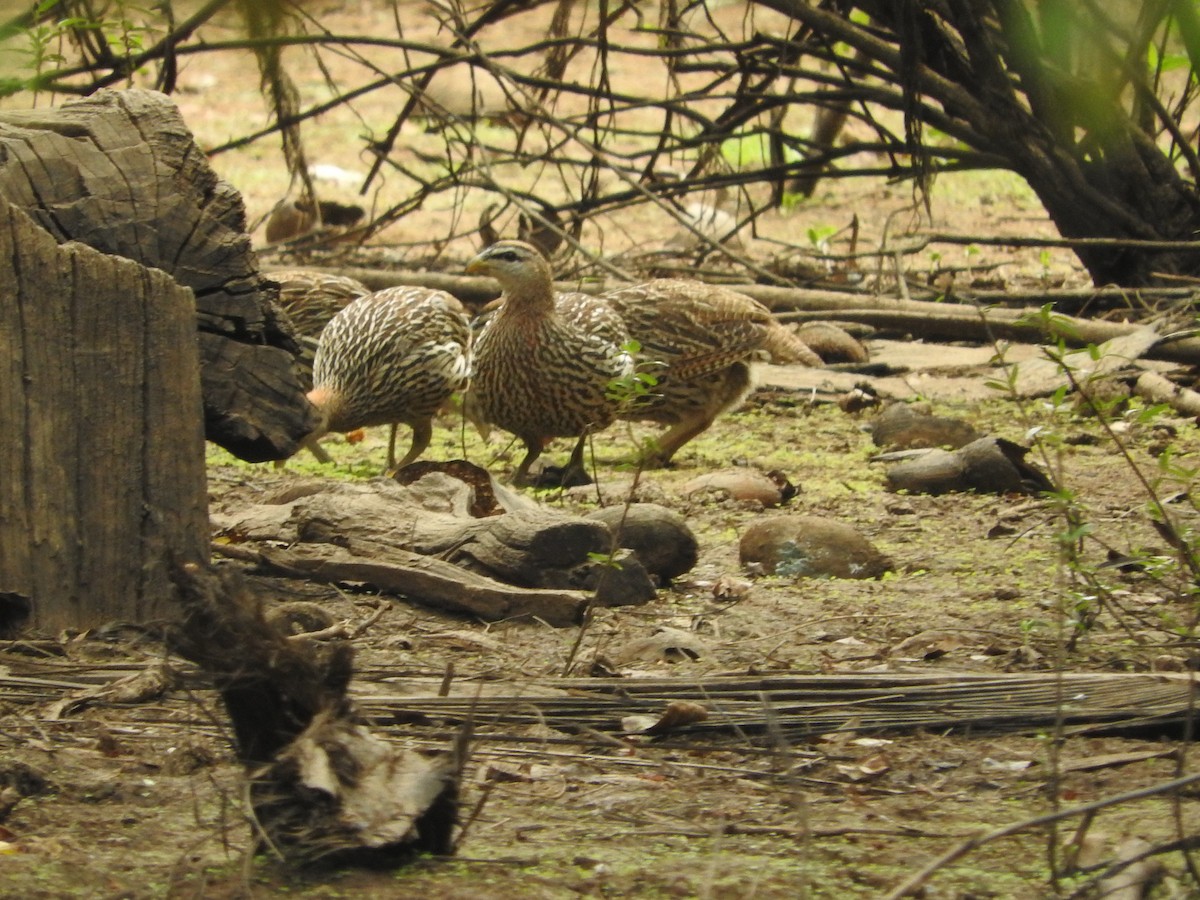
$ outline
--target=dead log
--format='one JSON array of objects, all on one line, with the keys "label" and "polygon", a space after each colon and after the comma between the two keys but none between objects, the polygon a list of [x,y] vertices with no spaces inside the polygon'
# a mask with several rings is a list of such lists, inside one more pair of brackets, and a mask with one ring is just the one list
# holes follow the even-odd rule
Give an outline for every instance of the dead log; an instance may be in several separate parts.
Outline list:
[{"label": "dead log", "polygon": [[0,631],[33,624],[44,631],[92,627],[114,619],[145,623],[173,615],[169,556],[207,560],[208,526],[200,389],[192,294],[164,273],[77,243],[60,244],[26,214],[0,196]]},{"label": "dead log", "polygon": [[270,847],[292,862],[395,866],[418,852],[449,853],[457,812],[459,753],[432,758],[388,744],[368,731],[346,693],[352,676],[353,652],[348,642],[321,644],[289,640],[266,624],[260,606],[234,570],[215,571],[190,563],[174,572],[185,614],[172,634],[171,647],[214,676],[232,720],[240,759],[249,769],[251,803],[257,824]]},{"label": "dead log", "polygon": [[1163,403],[1171,405],[1180,414],[1193,417],[1200,417],[1200,392],[1179,386],[1160,374],[1151,372],[1144,372],[1137,379],[1135,389],[1137,394],[1152,403]]},{"label": "dead log", "polygon": [[162,270],[195,294],[195,327],[199,327],[204,421],[207,437],[242,458],[254,461],[287,458],[316,424],[316,412],[307,401],[293,360],[298,348],[274,301],[278,290],[259,273],[246,230],[242,197],[212,171],[170,99],[164,95],[145,90],[101,91],[88,98],[47,110],[7,111],[0,114],[0,195],[25,211],[59,243],[73,241]]},{"label": "dead log", "polygon": [[[859,297],[856,304],[821,308],[818,317],[835,321],[860,323],[881,329],[901,330],[916,337],[932,340],[973,340],[985,343],[1000,340],[1031,342],[1062,339],[1068,346],[1097,345],[1109,340],[1125,337],[1144,327],[1135,323],[1121,323],[1086,319],[1056,314],[1044,320],[1037,311],[990,308],[985,310],[972,306],[949,306],[945,304],[884,299],[875,308]],[[1165,337],[1146,353],[1146,357],[1191,364],[1200,364],[1200,339]],[[783,313],[779,317],[786,321],[803,321],[809,314]]]},{"label": "dead log", "polygon": [[[502,515],[471,516],[475,494],[469,483],[435,470],[407,486],[385,478],[357,484],[316,482],[291,489],[277,500],[212,516],[221,536],[258,554],[254,560],[277,572],[322,579],[365,582],[424,604],[493,620],[533,614],[559,626],[577,623],[586,604],[609,606],[645,603],[656,595],[651,577],[636,555],[614,552],[613,530],[603,521],[565,515],[524,500],[497,487],[493,490],[510,508]],[[255,545],[291,547],[290,553],[253,549]]]},{"label": "dead log", "polygon": [[292,550],[258,551],[236,546],[215,545],[214,552],[255,564],[262,574],[330,583],[348,582],[367,584],[382,592],[399,596],[416,603],[446,612],[474,617],[489,622],[523,618],[537,618],[554,627],[577,625],[583,621],[590,599],[585,592],[572,590],[536,589],[512,587],[441,560],[394,548],[376,547],[368,557],[331,545],[303,545]]}]

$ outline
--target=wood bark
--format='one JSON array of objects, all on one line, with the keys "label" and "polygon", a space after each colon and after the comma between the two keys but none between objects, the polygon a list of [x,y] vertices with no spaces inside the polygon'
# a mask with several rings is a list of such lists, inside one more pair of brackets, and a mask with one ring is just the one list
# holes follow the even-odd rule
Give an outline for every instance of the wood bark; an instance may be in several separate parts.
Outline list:
[{"label": "wood bark", "polygon": [[316,424],[316,412],[307,401],[293,359],[298,349],[274,302],[278,289],[260,274],[245,229],[245,214],[240,195],[212,171],[170,99],[153,91],[101,91],[91,97],[48,110],[7,111],[0,115],[0,194],[25,211],[58,242],[78,241],[103,252],[162,270],[195,293],[193,333],[199,328],[204,422],[207,437],[242,458],[254,461],[287,458]]},{"label": "wood bark", "polygon": [[[501,515],[474,516],[463,512],[473,506],[466,483],[436,471],[405,487],[383,479],[364,484],[316,484],[294,489],[270,502],[213,516],[223,539],[236,542],[219,552],[258,563],[268,573],[330,581],[347,580],[367,583],[423,604],[492,620],[534,615],[556,626],[578,623],[587,605],[611,606],[645,603],[656,595],[650,575],[637,556],[622,552],[607,560],[614,547],[612,530],[605,522],[548,511],[502,490],[497,493],[514,506]],[[275,550],[282,543],[289,551]]]},{"label": "wood bark", "polygon": [[429,757],[385,742],[366,728],[347,694],[353,670],[353,648],[349,642],[292,641],[265,623],[260,604],[235,570],[214,571],[192,563],[175,569],[184,616],[172,635],[172,647],[214,676],[234,726],[239,758],[252,772],[248,791],[256,822],[274,850],[297,863],[396,865],[418,852],[448,853],[457,816],[459,759],[453,756]]},{"label": "wood bark", "polygon": [[44,631],[90,627],[115,619],[144,622],[167,617],[172,594],[168,558],[207,560],[208,531],[199,374],[192,295],[163,272],[75,243],[60,244],[27,215],[0,197],[0,628],[32,623]]}]

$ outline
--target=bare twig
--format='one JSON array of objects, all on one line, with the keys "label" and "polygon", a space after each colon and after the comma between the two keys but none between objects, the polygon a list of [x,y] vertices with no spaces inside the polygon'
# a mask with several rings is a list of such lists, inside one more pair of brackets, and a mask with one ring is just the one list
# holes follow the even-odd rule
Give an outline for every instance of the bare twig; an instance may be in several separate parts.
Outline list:
[{"label": "bare twig", "polygon": [[1164,794],[1172,794],[1200,781],[1200,774],[1193,774],[1166,782],[1102,799],[1086,805],[1060,810],[1052,813],[1023,820],[964,840],[924,867],[888,894],[886,900],[895,900],[916,894],[936,873],[974,850],[1000,839],[1071,818],[1089,815],[1099,810]]}]

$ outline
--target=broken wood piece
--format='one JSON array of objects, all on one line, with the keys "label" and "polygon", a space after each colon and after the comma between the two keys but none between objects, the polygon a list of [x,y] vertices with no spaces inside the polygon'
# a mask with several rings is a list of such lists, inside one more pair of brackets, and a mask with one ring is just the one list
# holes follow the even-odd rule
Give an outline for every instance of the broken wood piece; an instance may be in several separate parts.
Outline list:
[{"label": "broken wood piece", "polygon": [[1177,385],[1159,373],[1147,371],[1140,375],[1135,384],[1135,393],[1152,403],[1170,405],[1180,414],[1193,417],[1200,417],[1200,392]]},{"label": "broken wood piece", "polygon": [[[591,598],[585,591],[576,590],[536,589],[513,587],[439,559],[396,548],[378,552],[369,557],[356,557],[343,548],[327,545],[299,545],[297,549],[256,552],[258,562],[266,574],[305,578],[327,583],[352,582],[368,584],[381,591],[447,612],[474,616],[488,622],[520,618],[536,618],[556,627],[580,624]],[[219,553],[226,549],[217,544],[213,550]]]},{"label": "broken wood piece", "polygon": [[292,862],[394,866],[421,852],[448,853],[457,814],[458,752],[432,758],[390,745],[369,733],[346,694],[353,672],[353,651],[349,643],[292,642],[265,622],[260,605],[235,569],[214,570],[197,564],[184,564],[173,573],[185,614],[171,636],[171,647],[214,676],[234,726],[239,758],[248,767],[249,791],[256,824],[271,847]]},{"label": "broken wood piece", "polygon": [[[567,515],[528,502],[514,503],[510,513],[472,517],[479,495],[473,485],[435,471],[406,486],[384,478],[365,483],[317,483],[289,491],[279,502],[260,504],[213,517],[221,533],[239,542],[273,542],[296,548],[332,545],[346,549],[345,565],[354,560],[363,567],[378,559],[385,566],[376,574],[393,586],[385,588],[406,595],[403,584],[385,569],[389,564],[412,568],[433,557],[451,567],[441,572],[448,581],[468,571],[488,579],[487,583],[506,598],[518,595],[511,587],[557,591],[559,597],[578,597],[592,591],[591,602],[604,606],[644,603],[655,596],[654,584],[637,557],[614,550],[612,533],[605,522]],[[496,595],[477,610],[467,608],[456,610],[489,618],[526,614]],[[432,605],[455,604],[454,594],[442,588],[430,594]],[[578,621],[561,612],[553,615],[558,625]],[[497,489],[497,499],[506,495]]]},{"label": "broken wood piece", "polygon": [[289,859],[303,864],[395,866],[411,860],[419,852],[446,854],[452,851],[451,830],[457,811],[453,769],[446,758],[433,758],[389,744],[345,715],[325,708],[314,716],[309,726],[268,765],[253,772],[249,792],[258,820],[275,846]]},{"label": "broken wood piece", "polygon": [[1059,358],[1047,349],[1045,358],[1018,364],[1012,390],[1017,397],[1026,398],[1049,396],[1065,385],[1070,387],[1087,383],[1091,379],[1128,367],[1144,355],[1162,339],[1155,327],[1143,326],[1123,335],[1105,341],[1097,346],[1069,352]]},{"label": "broken wood piece", "polygon": [[[939,494],[962,491],[974,491],[984,493],[1030,493],[1053,490],[1053,485],[1046,475],[1025,460],[1028,449],[1002,438],[985,436],[955,451],[932,449],[909,456],[886,472],[889,490],[905,490],[915,493]],[[874,457],[873,461],[887,461],[889,454]]]}]

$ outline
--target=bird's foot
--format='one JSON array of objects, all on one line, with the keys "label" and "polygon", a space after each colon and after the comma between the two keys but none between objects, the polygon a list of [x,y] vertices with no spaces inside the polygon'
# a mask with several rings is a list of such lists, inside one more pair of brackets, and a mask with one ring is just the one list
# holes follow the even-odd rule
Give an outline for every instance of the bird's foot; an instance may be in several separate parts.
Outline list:
[{"label": "bird's foot", "polygon": [[514,484],[519,487],[550,488],[565,488],[591,484],[593,480],[582,466],[564,466],[546,465],[538,467],[535,463],[520,481],[514,479]]}]

